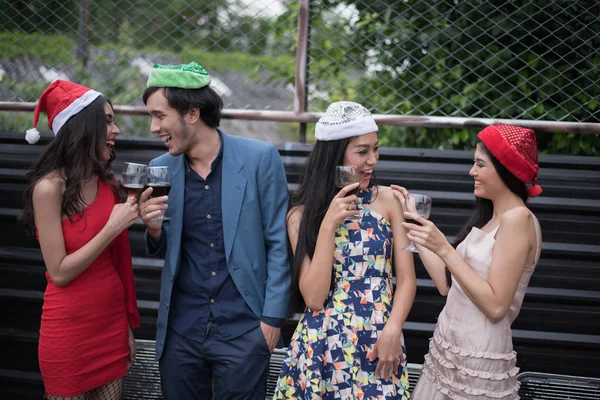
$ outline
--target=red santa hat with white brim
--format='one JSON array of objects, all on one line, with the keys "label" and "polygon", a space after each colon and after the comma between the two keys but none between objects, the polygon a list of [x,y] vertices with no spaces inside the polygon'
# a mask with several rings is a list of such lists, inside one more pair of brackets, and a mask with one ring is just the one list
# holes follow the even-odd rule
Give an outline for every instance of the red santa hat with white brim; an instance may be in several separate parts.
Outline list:
[{"label": "red santa hat with white brim", "polygon": [[101,93],[78,84],[62,80],[55,80],[41,95],[34,111],[34,115],[33,128],[26,131],[26,139],[28,143],[33,144],[39,140],[40,136],[37,126],[40,112],[45,111],[48,117],[48,127],[56,136],[60,130],[69,119],[81,111],[99,97]]}]

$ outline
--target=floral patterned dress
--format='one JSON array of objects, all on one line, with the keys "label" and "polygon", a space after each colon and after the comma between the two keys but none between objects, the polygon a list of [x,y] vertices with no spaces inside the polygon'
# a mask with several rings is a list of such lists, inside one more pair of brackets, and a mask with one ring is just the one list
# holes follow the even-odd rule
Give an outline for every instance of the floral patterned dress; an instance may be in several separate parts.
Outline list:
[{"label": "floral patterned dress", "polygon": [[335,278],[333,287],[322,310],[316,311],[307,308],[302,316],[294,333],[283,364],[274,399],[340,399],[344,400],[357,399],[367,400],[406,399],[410,398],[406,360],[399,368],[398,375],[393,375],[391,379],[378,379],[374,377],[378,360],[369,361],[373,346],[389,317],[392,307],[392,253],[393,243],[391,225],[381,216],[369,208],[374,188],[369,188],[358,193],[360,218],[355,221],[349,219],[336,230],[333,263]]}]

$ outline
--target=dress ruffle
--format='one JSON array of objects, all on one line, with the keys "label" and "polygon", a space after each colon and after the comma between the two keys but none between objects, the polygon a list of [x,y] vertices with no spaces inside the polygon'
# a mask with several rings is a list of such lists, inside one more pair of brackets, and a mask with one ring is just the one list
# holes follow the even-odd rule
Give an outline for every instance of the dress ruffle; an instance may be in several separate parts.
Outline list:
[{"label": "dress ruffle", "polygon": [[[435,386],[437,390],[453,400],[473,400],[473,398],[464,397],[461,392],[467,395],[476,396],[483,396],[482,399],[492,398],[502,400],[519,400],[518,392],[520,385],[518,380],[514,388],[499,392],[482,389],[476,389],[456,382],[438,373],[433,373],[435,367],[432,367],[432,363],[426,355],[425,362],[422,372]],[[422,399],[414,397],[418,400]]]},{"label": "dress ruffle", "polygon": [[444,339],[438,331],[437,328],[434,332],[434,337],[430,340],[435,340],[436,343],[443,348],[453,353],[463,357],[479,358],[483,358],[493,360],[505,360],[510,361],[516,359],[516,352],[513,351],[508,353],[499,353],[466,349],[460,347],[452,344]]},{"label": "dress ruffle", "polygon": [[[503,353],[488,352],[462,348],[450,343],[443,338],[438,329],[436,329],[429,345],[429,353],[426,355],[422,373],[432,382],[436,390],[453,400],[473,400],[473,396],[483,399],[513,400],[518,398],[519,383],[516,379],[519,369],[514,366],[515,352]],[[455,359],[459,357],[483,360],[488,360],[498,365],[500,369],[506,367],[505,371],[494,372],[478,370],[462,365],[458,365],[448,358]],[[493,390],[494,386],[502,390]],[[464,385],[465,380],[470,383]]]},{"label": "dress ruffle", "polygon": [[476,370],[458,365],[456,365],[442,356],[434,346],[430,346],[429,351],[429,355],[438,363],[447,369],[453,369],[464,375],[495,381],[510,379],[518,375],[519,369],[518,367],[513,367],[509,370],[505,372],[495,373],[484,371]]}]

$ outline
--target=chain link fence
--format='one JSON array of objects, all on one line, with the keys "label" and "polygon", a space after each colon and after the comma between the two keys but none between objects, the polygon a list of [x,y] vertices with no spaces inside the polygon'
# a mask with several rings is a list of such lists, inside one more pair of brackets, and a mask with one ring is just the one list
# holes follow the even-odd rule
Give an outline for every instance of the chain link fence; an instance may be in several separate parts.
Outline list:
[{"label": "chain link fence", "polygon": [[[364,103],[377,113],[428,116],[585,122],[600,123],[600,1],[542,1],[520,0],[503,1],[463,0],[432,1],[428,0],[362,0],[347,2],[312,0],[309,96],[309,110],[323,110],[326,104],[333,100],[352,98]],[[425,147],[462,148],[475,142],[475,130],[433,130],[386,127],[382,133],[386,145]],[[598,154],[598,136],[581,137],[567,134],[538,136],[541,148],[549,151],[576,154]]]},{"label": "chain link fence", "polygon": [[[294,26],[284,26],[280,17],[287,9],[286,4],[278,0],[56,0],[37,0],[27,1],[9,0],[0,2],[0,100],[34,102],[49,82],[59,78],[80,82],[101,91],[118,105],[143,105],[141,98],[149,72],[154,63],[176,64],[197,61],[207,69],[213,78],[212,86],[223,98],[225,108],[236,109],[287,110],[293,104],[293,78],[295,67]],[[253,126],[234,122],[228,129],[270,140],[280,139],[288,127],[266,122],[255,122]],[[120,117],[123,133],[148,135],[148,121],[142,117]],[[2,129],[22,130],[27,123],[5,116]]]},{"label": "chain link fence", "polygon": [[[578,122],[600,122],[600,6],[597,0],[563,0],[543,1],[521,0],[311,0],[308,14],[309,31],[305,88],[306,94],[305,111],[323,111],[330,102],[342,99],[361,101],[375,113],[426,116],[517,119]],[[228,109],[293,111],[297,65],[298,23],[301,0],[0,0],[0,101],[35,101],[45,86],[56,77],[78,81],[104,92],[117,104],[140,105],[147,74],[154,63],[181,63],[195,60],[204,66],[214,78],[213,87],[221,94]],[[386,144],[425,147],[462,147],[474,138],[467,130],[428,131],[395,127],[382,132]],[[547,145],[558,151],[574,138],[563,135],[563,140],[550,136]],[[281,136],[293,128],[284,124],[268,126]],[[578,146],[595,145],[599,137],[588,135]],[[407,135],[392,134],[400,129]]]}]

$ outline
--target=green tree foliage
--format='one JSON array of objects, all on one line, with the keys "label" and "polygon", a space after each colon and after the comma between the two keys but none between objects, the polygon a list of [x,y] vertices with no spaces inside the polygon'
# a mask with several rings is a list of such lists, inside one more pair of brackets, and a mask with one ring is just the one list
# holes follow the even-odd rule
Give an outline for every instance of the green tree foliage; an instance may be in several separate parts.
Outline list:
[{"label": "green tree foliage", "polygon": [[80,6],[86,3],[89,10],[89,40],[94,46],[110,42],[132,46],[138,48],[160,48],[174,52],[196,47],[212,51],[243,51],[254,55],[263,54],[279,44],[269,39],[275,23],[272,19],[255,15],[245,10],[249,3],[244,1],[218,0],[89,0],[83,3],[79,0],[0,0],[3,20],[0,24],[0,30],[12,32],[39,33],[60,33],[71,34],[76,38],[80,13]]},{"label": "green tree foliage", "polygon": [[[556,0],[547,2],[524,0],[312,0],[309,57],[309,109],[322,111],[332,101],[343,99],[361,101],[375,112],[395,114],[585,122],[599,122],[600,72],[600,3],[596,0]],[[128,67],[130,60],[142,51],[182,60],[201,59],[211,69],[233,69],[250,73],[250,77],[293,83],[295,44],[299,1],[283,0],[288,9],[277,18],[259,17],[243,10],[250,2],[239,0],[89,0],[91,49],[112,49],[111,58],[95,53],[93,62],[110,70],[118,62],[120,69],[111,83],[97,82],[118,102],[128,102],[137,96],[135,70]],[[80,0],[0,0],[3,18],[0,27],[11,38],[0,41],[0,59],[14,59],[24,55],[36,61],[74,62]],[[434,129],[385,127],[380,130],[383,145],[463,149],[474,145],[476,131],[464,129]],[[560,134],[538,134],[541,151],[567,154],[600,155],[599,135]],[[11,82],[5,77],[2,84],[26,90],[30,83]],[[94,84],[94,78],[81,69],[78,74],[80,80]]]},{"label": "green tree foliage", "polygon": [[39,32],[44,33],[73,31],[77,29],[78,9],[79,0],[0,0],[0,10],[2,10],[2,21],[0,25],[2,30],[11,31],[20,30],[26,32]]},{"label": "green tree foliage", "polygon": [[[600,45],[600,4],[595,0],[536,2],[525,0],[503,1],[469,0],[450,0],[438,1],[410,0],[400,1],[378,0],[341,1],[335,0],[313,0],[313,7],[310,75],[313,83],[330,94],[329,101],[345,98],[363,102],[376,112],[400,114],[590,122],[599,122],[598,101],[600,94],[600,55],[596,52]],[[476,132],[470,130],[406,128],[384,127],[382,136],[385,144],[420,147],[467,148],[474,143]],[[540,134],[537,139],[543,152],[600,155],[600,139],[599,135]],[[360,16],[354,22],[346,20],[347,27],[339,28],[340,21],[326,12],[340,9],[339,5],[354,6]],[[371,73],[361,74],[369,65]]]}]

